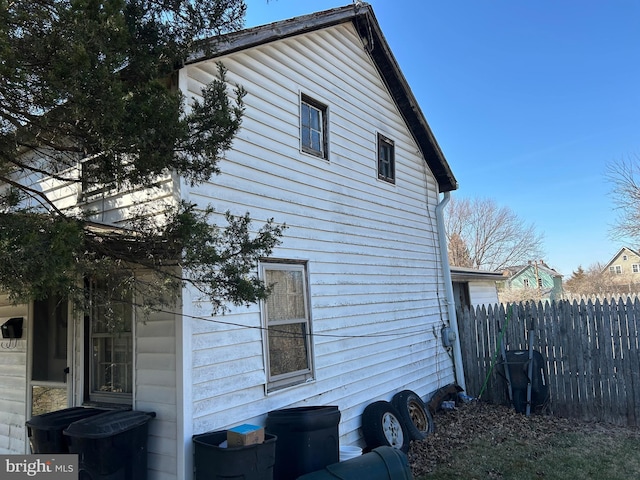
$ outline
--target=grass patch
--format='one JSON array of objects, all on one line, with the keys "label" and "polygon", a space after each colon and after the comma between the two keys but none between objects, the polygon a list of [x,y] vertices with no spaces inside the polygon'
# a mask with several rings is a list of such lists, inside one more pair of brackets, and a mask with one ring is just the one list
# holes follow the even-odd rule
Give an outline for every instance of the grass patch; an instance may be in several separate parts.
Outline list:
[{"label": "grass patch", "polygon": [[[525,417],[521,415],[506,415],[502,410],[495,414],[486,413],[492,409],[483,409],[475,415],[464,414],[462,419],[454,420],[450,418],[440,426],[435,434],[423,442],[416,442],[411,446],[410,459],[415,480],[480,480],[484,479],[525,480],[551,479],[556,480],[619,480],[640,479],[640,436],[637,430],[576,422],[550,417]],[[465,429],[465,423],[475,422]],[[430,450],[435,458],[429,458]],[[455,412],[447,415],[454,416]]]}]

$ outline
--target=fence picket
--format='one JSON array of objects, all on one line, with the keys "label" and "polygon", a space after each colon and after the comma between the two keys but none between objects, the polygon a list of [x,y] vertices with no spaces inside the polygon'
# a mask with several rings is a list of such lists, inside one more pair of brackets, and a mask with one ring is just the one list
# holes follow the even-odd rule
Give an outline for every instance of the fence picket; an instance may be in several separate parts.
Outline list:
[{"label": "fence picket", "polygon": [[457,312],[461,345],[468,393],[477,396],[488,379],[481,399],[495,403],[507,403],[505,384],[497,366],[493,364],[502,333],[507,350],[527,350],[530,331],[535,335],[534,348],[542,353],[545,358],[551,396],[551,410],[557,415],[636,426],[640,425],[640,299],[635,297],[624,299],[597,299],[586,298],[545,303],[502,304]]}]

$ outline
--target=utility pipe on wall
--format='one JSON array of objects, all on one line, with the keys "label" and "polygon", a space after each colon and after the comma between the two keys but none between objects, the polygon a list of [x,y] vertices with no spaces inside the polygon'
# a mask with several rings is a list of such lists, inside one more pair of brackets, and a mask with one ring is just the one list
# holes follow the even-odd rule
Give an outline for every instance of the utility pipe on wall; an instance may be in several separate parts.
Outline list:
[{"label": "utility pipe on wall", "polygon": [[456,335],[456,339],[453,343],[453,358],[456,381],[459,386],[466,392],[466,388],[460,343],[459,338],[460,338],[456,313],[448,254],[448,250],[444,222],[444,208],[447,204],[450,198],[450,192],[444,192],[443,197],[436,207],[436,218],[440,251],[444,281],[445,295],[449,320],[449,325]]}]

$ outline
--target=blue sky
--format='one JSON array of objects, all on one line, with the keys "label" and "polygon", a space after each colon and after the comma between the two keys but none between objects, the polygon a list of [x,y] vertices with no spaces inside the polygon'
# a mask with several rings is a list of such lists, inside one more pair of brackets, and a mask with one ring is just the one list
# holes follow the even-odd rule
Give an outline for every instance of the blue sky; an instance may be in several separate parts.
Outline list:
[{"label": "blue sky", "polygon": [[[544,235],[545,262],[568,278],[580,264],[585,268],[596,262],[607,263],[623,244],[609,238],[616,216],[610,193],[613,186],[603,177],[607,164],[640,154],[640,2],[636,0],[370,0],[383,32],[460,185],[454,196],[492,198],[499,206],[507,206]],[[347,0],[248,0],[247,27],[253,26],[353,3]]]}]

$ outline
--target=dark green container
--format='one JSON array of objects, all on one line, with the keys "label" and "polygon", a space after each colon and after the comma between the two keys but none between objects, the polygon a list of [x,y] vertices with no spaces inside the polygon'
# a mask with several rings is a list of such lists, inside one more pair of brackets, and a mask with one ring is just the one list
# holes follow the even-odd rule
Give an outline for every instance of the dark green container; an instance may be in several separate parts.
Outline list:
[{"label": "dark green container", "polygon": [[223,448],[218,446],[227,439],[227,430],[211,432],[193,436],[194,448],[194,465],[195,471],[194,480],[272,480],[275,460],[276,436],[266,433],[265,440],[262,444],[257,444],[240,447]]},{"label": "dark green container", "polygon": [[338,427],[341,416],[338,406],[305,406],[269,411],[266,421],[266,431],[277,436],[276,459],[274,470],[274,476],[276,480],[294,480],[300,476],[320,469],[326,466],[339,461],[339,436]]},{"label": "dark green container", "polygon": [[317,471],[298,477],[298,480],[333,480],[337,479],[344,480],[412,480],[411,470],[406,455],[398,449],[387,446],[381,446],[368,453],[346,461],[329,465],[323,470]]},{"label": "dark green container", "polygon": [[73,423],[62,432],[67,438],[70,453],[78,454],[79,478],[85,480],[145,480],[147,476],[147,450],[149,422],[156,414],[151,412],[120,410],[112,410]]},{"label": "dark green container", "polygon": [[69,454],[69,449],[67,440],[62,433],[71,423],[105,412],[102,410],[93,408],[74,407],[56,411],[35,416],[26,422],[32,454],[45,454],[52,453]]}]

